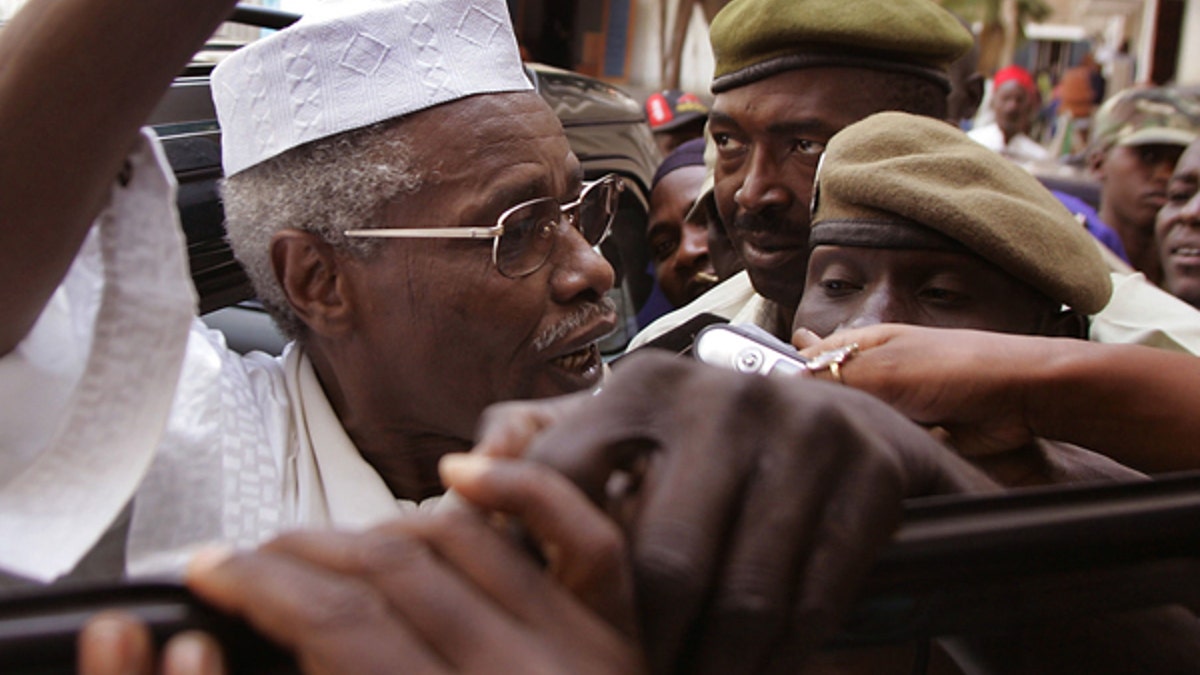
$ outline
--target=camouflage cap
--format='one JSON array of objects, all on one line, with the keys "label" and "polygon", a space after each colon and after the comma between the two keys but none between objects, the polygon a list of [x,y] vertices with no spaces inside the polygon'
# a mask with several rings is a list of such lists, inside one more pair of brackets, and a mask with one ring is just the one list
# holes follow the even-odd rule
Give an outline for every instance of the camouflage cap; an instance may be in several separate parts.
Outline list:
[{"label": "camouflage cap", "polygon": [[1115,95],[1107,101],[1096,111],[1093,123],[1092,148],[1104,151],[1114,146],[1160,144],[1185,146],[1197,138],[1197,132],[1200,128],[1200,107],[1168,88],[1150,87],[1125,90]]},{"label": "camouflage cap", "polygon": [[946,67],[972,47],[973,38],[954,16],[930,0],[733,0],[715,16],[709,31],[716,64],[712,91],[717,94],[787,70],[820,66],[862,67],[914,74],[931,79],[949,90]]},{"label": "camouflage cap", "polygon": [[1028,172],[976,142],[956,128],[940,120],[898,112],[884,112],[848,126],[830,140],[815,179],[810,246],[833,244],[890,248],[887,228],[920,226],[944,235],[925,237],[921,248],[945,249],[944,240],[949,239],[1058,302],[1083,313],[1094,314],[1108,304],[1112,283],[1096,242],[1061,203]]}]

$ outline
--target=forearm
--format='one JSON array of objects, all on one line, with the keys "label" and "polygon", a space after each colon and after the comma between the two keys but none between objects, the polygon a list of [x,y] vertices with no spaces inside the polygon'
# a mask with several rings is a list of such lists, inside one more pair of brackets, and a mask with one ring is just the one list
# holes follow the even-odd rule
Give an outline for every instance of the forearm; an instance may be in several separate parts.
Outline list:
[{"label": "forearm", "polygon": [[1024,394],[1026,416],[1035,435],[1071,442],[1103,453],[1129,466],[1148,473],[1200,468],[1200,454],[1195,443],[1200,436],[1200,361],[1196,357],[1131,345],[1110,345],[1048,340],[1043,358],[1037,360]]},{"label": "forearm", "polygon": [[68,268],[90,224],[101,207],[139,128],[174,76],[230,10],[234,0],[32,0],[0,33],[0,134],[5,148],[0,154],[0,247],[9,257],[0,268],[0,355],[7,353],[24,337]]}]

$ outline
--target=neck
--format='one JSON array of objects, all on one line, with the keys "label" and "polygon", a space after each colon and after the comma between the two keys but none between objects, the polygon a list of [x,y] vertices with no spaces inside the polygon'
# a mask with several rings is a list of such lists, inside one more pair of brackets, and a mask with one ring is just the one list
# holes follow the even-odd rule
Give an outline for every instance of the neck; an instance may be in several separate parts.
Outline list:
[{"label": "neck", "polygon": [[338,378],[339,372],[322,349],[309,345],[306,350],[321,386],[343,428],[364,460],[373,467],[397,498],[418,501],[444,492],[437,470],[438,462],[443,455],[453,452],[465,452],[472,447],[471,441],[445,432],[436,432],[412,423],[409,417],[399,412],[393,400],[381,395],[371,383],[371,378]]},{"label": "neck", "polygon": [[1117,232],[1131,264],[1137,270],[1141,272],[1153,283],[1160,284],[1162,275],[1160,262],[1152,228],[1141,227],[1136,224],[1127,222],[1109,208],[1105,207],[1098,214],[1101,220]]},{"label": "neck", "polygon": [[471,443],[465,440],[431,434],[395,431],[378,434],[364,434],[362,430],[346,430],[363,457],[379,474],[396,498],[418,501],[445,492],[437,471],[438,462],[443,455],[454,452],[465,452],[471,448]]}]

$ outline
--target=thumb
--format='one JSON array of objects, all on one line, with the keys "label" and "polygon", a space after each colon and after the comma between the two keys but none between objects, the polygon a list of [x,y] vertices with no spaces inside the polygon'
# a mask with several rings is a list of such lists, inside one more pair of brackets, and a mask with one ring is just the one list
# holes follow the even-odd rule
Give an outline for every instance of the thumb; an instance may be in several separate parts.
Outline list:
[{"label": "thumb", "polygon": [[817,334],[806,328],[802,327],[796,329],[793,333],[791,341],[793,346],[800,350],[802,350],[817,344],[822,340]]}]

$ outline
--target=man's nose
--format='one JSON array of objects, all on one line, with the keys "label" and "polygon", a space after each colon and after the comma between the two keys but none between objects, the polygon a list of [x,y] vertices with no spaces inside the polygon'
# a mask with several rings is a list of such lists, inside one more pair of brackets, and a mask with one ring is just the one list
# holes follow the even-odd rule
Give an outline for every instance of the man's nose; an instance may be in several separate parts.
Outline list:
[{"label": "man's nose", "polygon": [[580,232],[573,227],[562,227],[549,264],[553,266],[551,278],[552,296],[556,302],[567,303],[580,298],[595,301],[604,296],[614,285],[615,273],[612,267],[596,247],[591,246]]},{"label": "man's nose", "polygon": [[1193,194],[1180,211],[1180,215],[1190,226],[1195,227],[1200,226],[1200,190],[1197,193]]},{"label": "man's nose", "polygon": [[741,185],[734,194],[734,200],[741,209],[747,212],[758,212],[773,208],[785,207],[790,203],[791,193],[784,181],[778,164],[768,151],[757,149],[752,152],[747,164]]},{"label": "man's nose", "polygon": [[897,295],[889,289],[883,288],[878,288],[869,291],[867,297],[858,305],[854,314],[845,321],[839,328],[862,328],[884,323],[913,323],[913,317],[908,305],[900,301]]},{"label": "man's nose", "polygon": [[708,238],[707,229],[684,223],[681,232],[681,238],[676,256],[676,266],[685,269],[691,269],[698,268],[702,265],[707,265],[708,259]]}]

